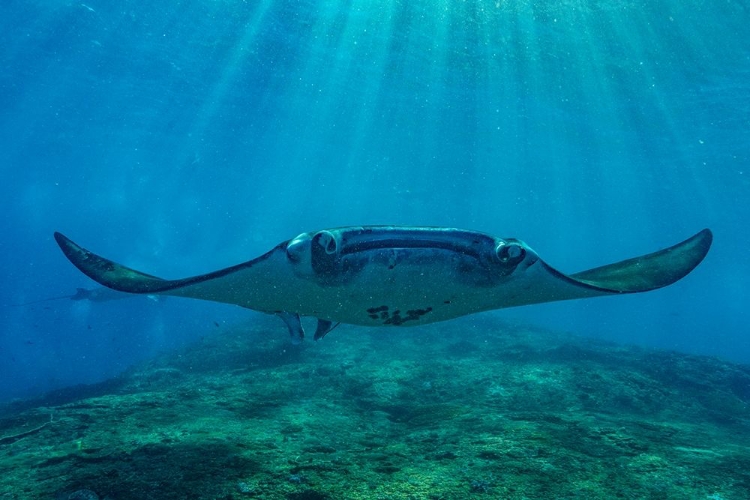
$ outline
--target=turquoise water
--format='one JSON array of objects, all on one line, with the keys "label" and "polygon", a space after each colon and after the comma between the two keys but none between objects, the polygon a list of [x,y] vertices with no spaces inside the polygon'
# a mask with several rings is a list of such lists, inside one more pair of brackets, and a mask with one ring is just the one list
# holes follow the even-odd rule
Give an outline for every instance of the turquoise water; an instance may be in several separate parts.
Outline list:
[{"label": "turquoise water", "polygon": [[[600,2],[360,1],[302,2],[264,0],[251,2],[4,2],[0,8],[0,164],[3,172],[2,263],[0,354],[0,398],[24,396],[58,386],[102,380],[142,359],[211,334],[217,326],[249,319],[256,313],[223,306],[171,299],[160,303],[145,299],[102,304],[61,300],[25,306],[10,305],[74,293],[76,288],[94,286],[62,257],[51,236],[59,229],[93,250],[155,275],[175,278],[206,272],[253,258],[300,232],[345,225],[384,224],[455,226],[524,240],[559,270],[573,272],[669,246],[708,226],[715,232],[714,249],[694,274],[668,289],[642,295],[547,305],[490,313],[552,328],[612,340],[750,362],[748,323],[750,151],[750,18],[746,2],[604,1]],[[282,325],[268,335],[287,335]]]}]

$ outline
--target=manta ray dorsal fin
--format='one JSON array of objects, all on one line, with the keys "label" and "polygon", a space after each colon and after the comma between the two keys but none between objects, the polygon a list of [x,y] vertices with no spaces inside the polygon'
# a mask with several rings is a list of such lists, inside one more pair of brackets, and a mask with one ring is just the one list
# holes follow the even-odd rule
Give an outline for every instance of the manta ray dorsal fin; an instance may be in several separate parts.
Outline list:
[{"label": "manta ray dorsal fin", "polygon": [[630,293],[643,292],[664,287],[677,281],[689,274],[705,257],[712,243],[712,234],[709,229],[705,229],[690,238],[673,246],[653,253],[570,275],[569,278],[584,285],[615,293]]}]

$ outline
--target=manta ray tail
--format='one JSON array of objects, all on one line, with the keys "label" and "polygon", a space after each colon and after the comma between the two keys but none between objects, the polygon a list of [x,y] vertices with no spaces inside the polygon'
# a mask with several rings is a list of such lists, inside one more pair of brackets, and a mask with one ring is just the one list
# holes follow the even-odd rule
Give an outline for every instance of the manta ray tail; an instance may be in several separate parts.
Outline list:
[{"label": "manta ray tail", "polygon": [[667,286],[681,279],[693,270],[705,257],[711,245],[713,237],[710,229],[705,229],[690,238],[673,246],[653,253],[570,275],[569,278],[579,283],[614,293],[628,293],[643,292]]}]

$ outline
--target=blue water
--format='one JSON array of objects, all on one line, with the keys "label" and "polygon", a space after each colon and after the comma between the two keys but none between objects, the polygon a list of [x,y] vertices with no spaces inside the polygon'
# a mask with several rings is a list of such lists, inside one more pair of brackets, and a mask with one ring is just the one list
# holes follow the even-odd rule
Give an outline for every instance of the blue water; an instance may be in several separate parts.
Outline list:
[{"label": "blue water", "polygon": [[[749,362],[750,248],[750,9],[746,2],[656,1],[529,2],[513,1],[294,1],[280,0],[193,2],[52,2],[8,0],[0,8],[0,152],[2,215],[0,313],[0,399],[30,396],[55,387],[102,380],[155,353],[189,343],[228,324],[251,320],[257,313],[232,307],[177,299],[156,302],[143,298],[101,304],[60,300],[24,306],[14,304],[74,293],[76,288],[95,286],[64,259],[51,236],[59,229],[92,250],[152,274],[174,278],[207,272],[253,258],[298,233],[332,226],[378,224],[456,226],[524,240],[559,270],[574,272],[669,246],[708,226],[715,232],[714,249],[694,273],[672,287],[648,294],[545,305],[489,313],[547,327],[607,339]],[[282,325],[270,334],[287,335]],[[345,325],[330,335],[346,335]]]}]

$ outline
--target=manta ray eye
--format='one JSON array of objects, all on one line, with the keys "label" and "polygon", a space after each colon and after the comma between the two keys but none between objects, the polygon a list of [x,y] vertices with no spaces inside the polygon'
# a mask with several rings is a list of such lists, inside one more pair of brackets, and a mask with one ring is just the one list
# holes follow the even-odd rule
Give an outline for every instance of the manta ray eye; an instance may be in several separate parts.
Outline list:
[{"label": "manta ray eye", "polygon": [[336,253],[338,248],[337,242],[334,236],[330,232],[326,231],[322,231],[314,236],[314,241],[323,248],[328,255],[332,255]]},{"label": "manta ray eye", "polygon": [[495,249],[497,256],[501,263],[506,264],[516,264],[523,259],[526,253],[522,246],[516,243],[500,242]]},{"label": "manta ray eye", "polygon": [[319,231],[312,239],[311,254],[311,263],[312,269],[316,275],[325,279],[335,276],[339,270],[340,262],[338,253],[339,247],[338,242],[333,234],[328,231]]}]

